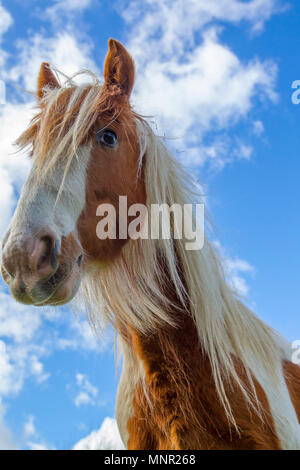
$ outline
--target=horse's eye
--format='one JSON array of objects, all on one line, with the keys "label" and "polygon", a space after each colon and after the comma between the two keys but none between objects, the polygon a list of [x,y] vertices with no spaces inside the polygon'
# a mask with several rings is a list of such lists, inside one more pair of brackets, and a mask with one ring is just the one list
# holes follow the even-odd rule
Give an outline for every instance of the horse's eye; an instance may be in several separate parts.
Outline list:
[{"label": "horse's eye", "polygon": [[98,132],[97,131],[96,138],[97,142],[100,144],[113,148],[117,145],[118,141],[117,137],[114,131],[106,129]]}]

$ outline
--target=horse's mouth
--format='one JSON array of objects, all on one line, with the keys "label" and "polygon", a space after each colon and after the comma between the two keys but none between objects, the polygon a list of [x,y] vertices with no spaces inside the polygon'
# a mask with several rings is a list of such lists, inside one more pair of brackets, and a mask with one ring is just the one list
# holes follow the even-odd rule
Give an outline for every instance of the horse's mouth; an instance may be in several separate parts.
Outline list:
[{"label": "horse's mouth", "polygon": [[11,288],[11,293],[18,302],[29,305],[40,306],[56,306],[65,304],[72,300],[72,299],[76,294],[80,285],[81,279],[81,271],[80,267],[81,263],[81,255],[74,264],[68,267],[64,266],[65,267],[60,266],[54,274],[49,278],[45,280],[39,280],[35,285],[33,289],[29,292],[24,291],[23,293],[15,292]]},{"label": "horse's mouth", "polygon": [[51,293],[49,297],[40,301],[34,302],[34,306],[47,306],[45,305],[53,306],[57,306],[65,304],[72,300],[72,299],[76,294],[78,290],[80,284],[81,278],[80,274],[75,273],[72,271],[69,275],[64,278],[55,288]]},{"label": "horse's mouth", "polygon": [[53,305],[54,306],[58,305],[62,305],[69,302],[76,294],[79,287],[80,281],[80,274],[76,273],[75,274],[73,270],[63,277],[61,281],[57,284],[55,286],[48,297],[44,298],[42,300],[34,301],[34,305],[37,306]]}]

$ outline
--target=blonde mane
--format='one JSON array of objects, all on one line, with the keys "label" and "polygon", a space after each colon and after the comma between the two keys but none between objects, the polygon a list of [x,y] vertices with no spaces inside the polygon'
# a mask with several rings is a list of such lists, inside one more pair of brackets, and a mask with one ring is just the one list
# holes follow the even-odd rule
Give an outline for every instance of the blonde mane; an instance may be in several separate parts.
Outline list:
[{"label": "blonde mane", "polygon": [[[281,372],[280,352],[276,333],[256,317],[241,301],[226,281],[221,261],[211,242],[206,237],[204,248],[198,251],[187,251],[185,247],[186,239],[182,239],[129,240],[116,260],[107,265],[95,267],[93,271],[84,274],[82,285],[83,293],[94,326],[98,328],[102,322],[110,322],[117,328],[128,325],[142,333],[153,333],[165,323],[176,326],[176,322],[172,313],[177,306],[166,296],[164,287],[168,282],[175,290],[183,308],[195,323],[200,344],[209,359],[216,388],[229,420],[234,423],[230,402],[225,390],[225,383],[234,383],[240,388],[248,403],[260,413],[255,393],[253,378],[261,375],[262,369],[275,390],[279,385]],[[118,90],[108,93],[96,79],[92,85],[73,86],[70,81],[61,88],[47,91],[40,105],[41,109],[29,128],[18,140],[20,146],[33,145],[33,153],[38,156],[42,175],[46,176],[63,154],[66,161],[66,172],[78,148],[87,138],[100,112],[108,113],[114,121],[123,109],[121,100],[117,110],[113,106]],[[146,121],[131,111],[135,117],[137,137],[140,145],[140,169],[144,174],[148,208],[153,204],[194,204],[201,201],[199,190],[177,160],[172,157],[161,140],[155,135]],[[250,386],[246,387],[237,373],[233,357],[238,359],[245,368]]]},{"label": "blonde mane", "polygon": [[[213,376],[219,396],[229,420],[235,424],[229,400],[225,392],[225,382],[230,383],[235,382],[241,390],[248,403],[260,414],[253,381],[258,367],[266,369],[275,389],[279,386],[280,369],[280,353],[276,333],[255,316],[241,301],[226,281],[221,261],[212,243],[206,238],[203,250],[186,251],[184,239],[130,240],[124,248],[121,257],[109,265],[103,266],[86,276],[83,281],[86,302],[91,313],[92,323],[98,328],[101,313],[105,320],[114,324],[130,325],[135,329],[146,334],[155,332],[156,328],[165,322],[176,327],[173,313],[175,307],[165,295],[164,285],[171,281],[187,313],[192,316],[196,326],[200,344],[210,360]],[[140,144],[140,164],[144,166],[148,210],[152,204],[184,204],[201,202],[199,189],[181,165],[169,153],[160,138],[156,137],[148,124],[144,120],[136,119],[137,131]],[[250,385],[247,390],[236,371],[233,358],[237,358],[245,368]],[[161,262],[162,256],[167,268],[168,280]]]}]

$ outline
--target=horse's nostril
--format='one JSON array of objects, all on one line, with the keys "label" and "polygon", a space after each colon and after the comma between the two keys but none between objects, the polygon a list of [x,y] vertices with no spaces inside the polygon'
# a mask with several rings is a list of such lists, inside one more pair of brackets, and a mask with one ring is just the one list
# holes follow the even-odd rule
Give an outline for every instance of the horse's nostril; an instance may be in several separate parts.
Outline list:
[{"label": "horse's nostril", "polygon": [[58,256],[60,252],[60,246],[61,248],[60,240],[56,240],[53,245],[50,257],[50,261],[53,268],[54,269],[58,268],[57,267],[58,261]]},{"label": "horse's nostril", "polygon": [[40,280],[47,279],[55,273],[58,268],[60,251],[60,239],[55,232],[50,229],[37,234],[22,238],[16,239],[16,237],[7,241],[5,248],[2,253],[1,268],[1,273],[4,280],[9,286],[14,285],[14,291],[18,297],[25,295],[25,286],[19,285],[19,279],[25,279],[28,290],[32,289],[32,283]]},{"label": "horse's nostril", "polygon": [[82,253],[78,258],[77,261],[78,266],[80,267],[82,263],[83,257]]},{"label": "horse's nostril", "polygon": [[35,241],[34,249],[31,256],[32,263],[32,268],[38,272],[41,277],[45,277],[49,275],[57,268],[58,264],[58,256],[60,248],[60,243],[54,236],[50,235],[45,235]]},{"label": "horse's nostril", "polygon": [[52,265],[52,249],[53,245],[51,237],[47,236],[46,236],[40,239],[43,244],[44,245],[42,253],[39,258],[37,264],[37,270],[39,271],[49,264],[49,260],[50,261]]}]

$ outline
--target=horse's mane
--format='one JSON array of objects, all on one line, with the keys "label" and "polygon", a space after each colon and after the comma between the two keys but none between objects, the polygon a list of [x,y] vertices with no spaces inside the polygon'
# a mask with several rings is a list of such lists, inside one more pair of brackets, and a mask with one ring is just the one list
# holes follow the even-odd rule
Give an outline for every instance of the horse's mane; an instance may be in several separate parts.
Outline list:
[{"label": "horse's mane", "polygon": [[[96,267],[83,277],[82,289],[93,324],[98,327],[102,319],[115,325],[129,325],[141,333],[152,333],[165,323],[177,326],[171,309],[176,307],[165,294],[166,283],[172,284],[183,307],[194,320],[200,344],[209,359],[218,394],[230,421],[234,423],[230,402],[225,390],[225,383],[235,383],[243,393],[249,405],[258,410],[253,379],[267,376],[275,390],[280,378],[280,351],[275,332],[256,317],[241,301],[227,282],[219,255],[207,237],[203,249],[190,251],[185,250],[186,239],[129,240],[116,260],[107,265]],[[68,166],[78,147],[87,136],[101,109],[111,112],[112,97],[103,93],[103,87],[97,80],[91,85],[67,86],[47,91],[40,105],[41,110],[18,141],[21,146],[34,144],[34,152],[40,147],[40,160],[47,154],[47,163],[41,166],[44,176],[64,153]],[[144,175],[149,213],[151,204],[194,204],[201,201],[199,189],[177,160],[171,156],[161,139],[156,136],[145,120],[132,111],[140,145],[140,168]],[[235,369],[234,358],[238,359],[246,371],[250,387],[244,384]],[[123,110],[122,106],[111,115],[113,120]]]},{"label": "horse's mane", "polygon": [[[129,323],[133,328],[144,333],[152,332],[164,322],[174,325],[174,317],[163,287],[166,282],[166,271],[162,269],[161,256],[167,265],[168,276],[175,288],[178,296],[195,322],[200,343],[210,361],[214,379],[219,396],[230,421],[234,422],[228,397],[225,392],[224,382],[235,382],[242,391],[248,403],[253,406],[257,406],[253,381],[253,376],[257,378],[264,374],[260,371],[256,371],[258,367],[266,369],[276,388],[279,375],[280,354],[276,333],[255,316],[239,299],[226,280],[220,258],[212,243],[206,238],[203,250],[186,251],[184,239],[130,240],[124,248],[121,256],[115,262],[92,273],[83,280],[85,294],[94,323],[98,324],[100,311],[107,321],[115,322],[115,317],[125,325]],[[156,137],[148,124],[143,119],[136,119],[137,129],[140,145],[140,159],[143,164],[149,214],[151,204],[184,204],[201,202],[198,186],[192,182],[190,177],[179,163],[170,154],[160,138]],[[245,366],[251,389],[245,387],[236,371],[233,355]],[[181,279],[183,271],[184,285]]]}]

